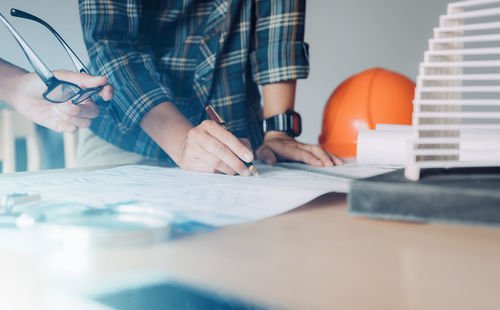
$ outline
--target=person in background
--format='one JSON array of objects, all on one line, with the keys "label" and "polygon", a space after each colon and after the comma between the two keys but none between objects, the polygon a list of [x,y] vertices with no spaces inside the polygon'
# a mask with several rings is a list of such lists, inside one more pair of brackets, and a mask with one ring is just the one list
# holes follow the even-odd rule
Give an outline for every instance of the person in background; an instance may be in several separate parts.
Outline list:
[{"label": "person in background", "polygon": [[[342,160],[326,152],[318,145],[299,143],[291,132],[300,128],[287,128],[263,132],[262,120],[293,114],[297,78],[306,78],[309,70],[308,45],[304,42],[305,0],[297,0],[169,1],[134,0],[126,2],[109,0],[79,0],[79,6],[84,36],[94,73],[106,76],[115,87],[115,97],[88,130],[80,131],[77,161],[80,166],[116,164],[133,164],[152,160],[160,164],[175,165],[188,170],[246,175],[251,174],[241,160],[251,162],[254,156],[248,142],[255,146],[257,158],[271,164],[281,160],[294,160],[317,166],[332,166]],[[207,118],[204,108],[211,105],[226,122],[227,130]],[[260,99],[259,86],[262,86],[263,108]]]},{"label": "person in background", "polygon": [[[42,96],[47,87],[35,73],[31,73],[0,58],[0,102],[6,103],[17,111],[17,112],[38,124],[58,132],[66,132],[73,133],[79,128],[87,128],[91,125],[91,120],[97,117],[99,113],[99,109],[95,103],[90,100],[86,100],[78,105],[74,105],[69,101],[63,103],[57,104],[46,101]],[[56,77],[73,83],[83,88],[91,88],[101,86],[108,84],[107,78],[100,76],[91,76],[87,74],[74,72],[63,70],[53,72]],[[106,85],[98,95],[105,101],[110,100],[113,96],[113,89],[111,85]]]}]

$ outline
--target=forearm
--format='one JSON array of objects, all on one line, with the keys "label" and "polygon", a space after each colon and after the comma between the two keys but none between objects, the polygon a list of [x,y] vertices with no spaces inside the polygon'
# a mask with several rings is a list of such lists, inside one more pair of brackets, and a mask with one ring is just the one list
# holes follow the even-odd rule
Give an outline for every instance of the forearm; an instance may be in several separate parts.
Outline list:
[{"label": "forearm", "polygon": [[152,109],[143,117],[140,123],[141,128],[173,159],[177,163],[179,163],[179,156],[178,152],[182,143],[188,132],[193,126],[180,112],[171,102],[163,102]]},{"label": "forearm", "polygon": [[263,93],[263,114],[264,118],[268,118],[275,115],[282,114],[289,110],[293,109],[294,107],[296,84],[296,80],[292,80],[288,81],[282,82],[277,83],[267,84],[262,87]]},{"label": "forearm", "polygon": [[27,72],[23,69],[16,66],[0,58],[0,101],[8,104],[15,108],[14,103],[13,96],[14,98],[17,89],[16,82],[18,78]]}]

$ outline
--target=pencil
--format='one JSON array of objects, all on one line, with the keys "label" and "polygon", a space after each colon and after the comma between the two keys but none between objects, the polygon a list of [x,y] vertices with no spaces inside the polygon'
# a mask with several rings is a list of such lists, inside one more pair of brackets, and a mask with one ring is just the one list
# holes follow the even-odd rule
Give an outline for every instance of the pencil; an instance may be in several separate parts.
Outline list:
[{"label": "pencil", "polygon": [[[209,117],[217,123],[227,130],[229,130],[228,129],[225,122],[222,118],[215,110],[211,105],[207,105],[205,109]],[[259,176],[259,175],[253,162],[248,163],[240,159],[247,167],[251,173],[255,176]]]}]

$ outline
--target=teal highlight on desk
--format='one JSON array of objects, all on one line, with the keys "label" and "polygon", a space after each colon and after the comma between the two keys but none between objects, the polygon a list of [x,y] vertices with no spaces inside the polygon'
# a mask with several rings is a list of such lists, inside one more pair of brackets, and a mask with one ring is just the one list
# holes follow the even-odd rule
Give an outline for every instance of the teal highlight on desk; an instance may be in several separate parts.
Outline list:
[{"label": "teal highlight on desk", "polygon": [[244,302],[238,299],[223,293],[210,292],[177,283],[168,282],[128,289],[95,297],[94,300],[99,302],[114,309],[127,310],[133,310],[138,309],[145,310],[168,309],[191,309],[195,310],[200,309],[239,310],[259,310],[268,308],[248,301]]}]

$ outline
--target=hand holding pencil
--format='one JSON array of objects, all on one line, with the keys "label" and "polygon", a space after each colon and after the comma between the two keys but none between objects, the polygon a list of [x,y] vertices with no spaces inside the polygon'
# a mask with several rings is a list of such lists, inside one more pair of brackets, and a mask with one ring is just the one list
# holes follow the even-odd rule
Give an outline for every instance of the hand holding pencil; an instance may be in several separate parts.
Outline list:
[{"label": "hand holding pencil", "polygon": [[247,176],[252,174],[244,162],[249,163],[255,159],[248,139],[238,138],[213,120],[205,120],[195,126],[179,111],[175,105],[169,102],[165,102],[158,105],[145,115],[141,121],[140,126],[171,158],[181,169],[195,171]]},{"label": "hand holding pencil", "polygon": [[[222,118],[215,110],[212,106],[208,105],[205,109],[209,117],[214,121],[225,129],[227,130],[227,128],[225,124],[225,122]],[[246,165],[248,169],[254,176],[258,176],[259,175],[253,162],[247,162],[243,160],[241,161]]]}]

